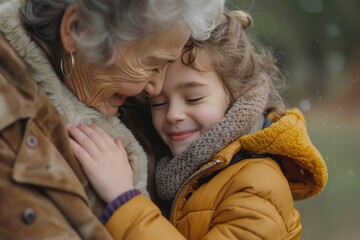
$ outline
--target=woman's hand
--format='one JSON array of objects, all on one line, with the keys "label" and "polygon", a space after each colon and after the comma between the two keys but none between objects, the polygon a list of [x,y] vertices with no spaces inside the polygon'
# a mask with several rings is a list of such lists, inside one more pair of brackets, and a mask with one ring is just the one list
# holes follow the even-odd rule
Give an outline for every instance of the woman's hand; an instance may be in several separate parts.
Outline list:
[{"label": "woman's hand", "polygon": [[132,180],[133,178],[133,172],[129,163],[128,160],[127,154],[119,139],[113,140],[109,134],[94,124],[90,126],[82,124],[77,127],[69,123],[66,127],[71,137],[70,141],[73,152],[82,166],[84,171],[98,194],[106,203],[109,203],[121,194],[134,188]]}]

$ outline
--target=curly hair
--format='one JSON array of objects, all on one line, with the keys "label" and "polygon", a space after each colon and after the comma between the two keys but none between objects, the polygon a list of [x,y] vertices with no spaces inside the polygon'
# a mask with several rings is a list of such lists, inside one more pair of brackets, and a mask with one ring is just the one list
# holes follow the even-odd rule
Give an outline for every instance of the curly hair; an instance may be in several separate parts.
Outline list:
[{"label": "curly hair", "polygon": [[230,107],[240,96],[253,87],[259,84],[263,84],[265,81],[269,83],[271,89],[268,103],[266,107],[267,112],[272,112],[277,117],[283,116],[285,112],[285,105],[280,93],[286,88],[285,79],[277,64],[276,60],[270,51],[266,49],[259,44],[252,41],[245,30],[249,28],[253,23],[253,21],[249,14],[243,11],[232,11],[226,10],[222,18],[208,40],[202,41],[190,38],[184,49],[182,56],[182,62],[199,71],[214,71],[221,80],[225,90],[230,97]]}]

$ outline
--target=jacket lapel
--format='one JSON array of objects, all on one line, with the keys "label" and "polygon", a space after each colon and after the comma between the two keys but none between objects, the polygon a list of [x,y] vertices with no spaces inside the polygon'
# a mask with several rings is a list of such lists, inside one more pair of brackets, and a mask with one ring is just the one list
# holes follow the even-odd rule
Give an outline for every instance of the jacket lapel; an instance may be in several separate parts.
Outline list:
[{"label": "jacket lapel", "polygon": [[30,120],[28,120],[23,140],[21,144],[13,170],[13,179],[19,183],[28,184],[64,191],[78,195],[88,204],[88,200],[83,187],[79,180],[71,168],[62,156],[37,126]]}]

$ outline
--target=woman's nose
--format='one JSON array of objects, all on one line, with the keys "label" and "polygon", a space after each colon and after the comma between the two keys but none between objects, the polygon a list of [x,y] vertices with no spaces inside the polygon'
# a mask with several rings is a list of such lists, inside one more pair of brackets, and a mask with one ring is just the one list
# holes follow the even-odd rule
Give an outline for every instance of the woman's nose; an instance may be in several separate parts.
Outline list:
[{"label": "woman's nose", "polygon": [[156,96],[160,94],[163,86],[164,81],[164,77],[163,76],[159,76],[159,77],[152,78],[151,80],[147,82],[145,86],[143,91],[148,97],[152,97]]}]

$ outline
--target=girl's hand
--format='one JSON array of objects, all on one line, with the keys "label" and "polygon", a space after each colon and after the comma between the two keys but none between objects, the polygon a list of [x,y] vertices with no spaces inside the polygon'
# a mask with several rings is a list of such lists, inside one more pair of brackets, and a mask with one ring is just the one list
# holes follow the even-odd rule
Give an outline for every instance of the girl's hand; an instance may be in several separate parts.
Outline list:
[{"label": "girl's hand", "polygon": [[134,188],[132,180],[133,178],[133,172],[129,163],[128,160],[127,154],[119,139],[113,140],[109,134],[94,124],[90,126],[82,124],[77,127],[69,123],[66,127],[71,137],[70,141],[73,152],[82,166],[85,173],[89,179],[92,185],[100,197],[107,203],[109,203],[121,194]]}]

